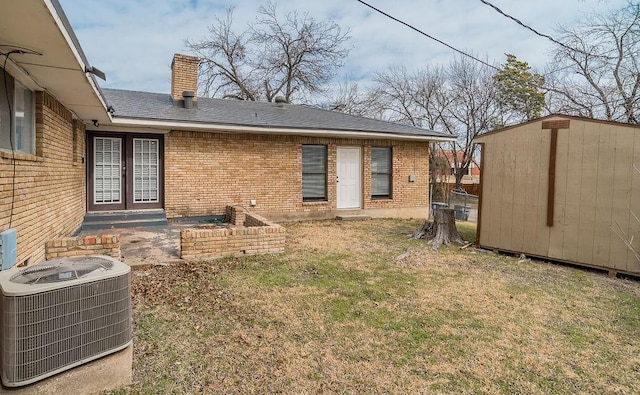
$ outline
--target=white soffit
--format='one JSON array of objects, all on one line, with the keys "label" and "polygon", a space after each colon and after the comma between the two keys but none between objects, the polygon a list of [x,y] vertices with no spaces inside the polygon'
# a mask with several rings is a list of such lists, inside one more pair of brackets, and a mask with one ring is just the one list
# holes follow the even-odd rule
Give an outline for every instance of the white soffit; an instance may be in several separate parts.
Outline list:
[{"label": "white soffit", "polygon": [[[41,53],[43,55],[23,54],[12,54],[10,60],[25,72],[40,88],[49,92],[84,121],[95,119],[106,124],[109,120],[105,104],[91,76],[84,72],[85,65],[78,49],[73,42],[73,32],[69,31],[65,25],[66,17],[58,14],[59,5],[53,0],[23,0],[19,1],[0,1],[0,45],[21,47]],[[6,52],[9,47],[0,47],[1,52]],[[21,74],[15,75],[20,80]]]}]

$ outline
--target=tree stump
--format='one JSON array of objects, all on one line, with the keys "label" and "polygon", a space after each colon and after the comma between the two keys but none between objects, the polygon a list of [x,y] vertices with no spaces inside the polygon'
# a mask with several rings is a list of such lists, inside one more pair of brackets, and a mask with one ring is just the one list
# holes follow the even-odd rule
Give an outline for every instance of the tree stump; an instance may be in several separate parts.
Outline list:
[{"label": "tree stump", "polygon": [[416,239],[424,239],[428,240],[434,250],[437,250],[442,244],[449,245],[453,243],[465,244],[455,225],[455,213],[453,209],[436,209],[434,212],[434,222],[427,221],[418,232],[414,233],[412,237]]}]

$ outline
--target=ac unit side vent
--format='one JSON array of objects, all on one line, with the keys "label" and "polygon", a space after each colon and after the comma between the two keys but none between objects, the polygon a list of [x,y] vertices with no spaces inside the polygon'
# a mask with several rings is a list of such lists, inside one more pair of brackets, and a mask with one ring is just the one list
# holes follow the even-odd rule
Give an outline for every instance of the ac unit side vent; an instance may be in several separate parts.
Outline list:
[{"label": "ac unit side vent", "polygon": [[0,305],[2,342],[2,381],[5,386],[12,387],[29,384],[84,363],[125,348],[131,343],[131,312],[130,269],[126,264],[118,263],[127,267],[117,275],[100,279],[84,282],[78,280],[70,281],[71,285],[60,284],[58,288],[30,294],[6,295],[4,288]]}]

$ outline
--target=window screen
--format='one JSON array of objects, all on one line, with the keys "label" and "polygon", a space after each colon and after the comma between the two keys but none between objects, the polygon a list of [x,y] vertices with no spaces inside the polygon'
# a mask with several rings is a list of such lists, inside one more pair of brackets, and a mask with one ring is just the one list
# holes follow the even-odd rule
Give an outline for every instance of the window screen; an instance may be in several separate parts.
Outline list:
[{"label": "window screen", "polygon": [[327,199],[327,190],[326,186],[327,182],[327,147],[324,145],[302,145],[302,189],[303,201],[321,201]]},{"label": "window screen", "polygon": [[[0,68],[0,148],[8,150],[13,149],[17,151],[32,154],[35,152],[35,128],[34,111],[35,105],[33,92],[23,86],[10,75],[6,74],[6,84],[3,75],[3,69]],[[6,97],[8,92],[10,103],[7,103]]]},{"label": "window screen", "polygon": [[391,198],[391,182],[392,168],[391,161],[392,157],[391,148],[387,147],[386,148],[374,147],[373,146],[371,154],[371,168],[372,172],[371,179],[371,189],[372,197],[377,198]]},{"label": "window screen", "polygon": [[19,151],[33,154],[35,149],[34,132],[34,96],[32,92],[17,82],[15,84],[15,108],[14,112],[15,116],[15,148]]}]

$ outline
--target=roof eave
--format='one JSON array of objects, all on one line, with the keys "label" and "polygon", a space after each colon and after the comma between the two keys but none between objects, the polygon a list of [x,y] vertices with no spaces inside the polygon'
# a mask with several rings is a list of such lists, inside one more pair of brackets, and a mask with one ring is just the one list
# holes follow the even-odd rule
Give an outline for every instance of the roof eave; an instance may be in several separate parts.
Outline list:
[{"label": "roof eave", "polygon": [[103,124],[111,120],[107,110],[107,102],[92,74],[85,72],[89,64],[69,23],[60,5],[58,0],[41,0],[39,1],[0,1],[0,44],[12,48],[19,48],[23,51],[13,53],[6,63],[8,72],[29,89],[35,91],[47,91],[80,119],[86,122],[96,119]]},{"label": "roof eave", "polygon": [[[80,45],[79,41],[73,30],[69,21],[66,16],[62,7],[58,0],[44,0],[64,38],[67,42],[71,50],[79,65],[81,70],[86,70],[91,66]],[[94,75],[89,72],[84,72],[84,76],[89,84],[99,103],[99,106],[104,113],[100,112],[100,120],[105,121],[112,119],[111,114],[107,111],[108,107],[107,101]]]},{"label": "roof eave", "polygon": [[365,131],[318,129],[312,129],[281,127],[266,127],[243,125],[171,121],[163,120],[114,117],[111,122],[112,126],[143,128],[149,128],[171,130],[186,130],[231,133],[244,133],[311,136],[324,137],[357,138],[402,140],[415,141],[447,142],[451,141],[455,141],[456,137],[406,134],[398,134],[381,132]]}]

